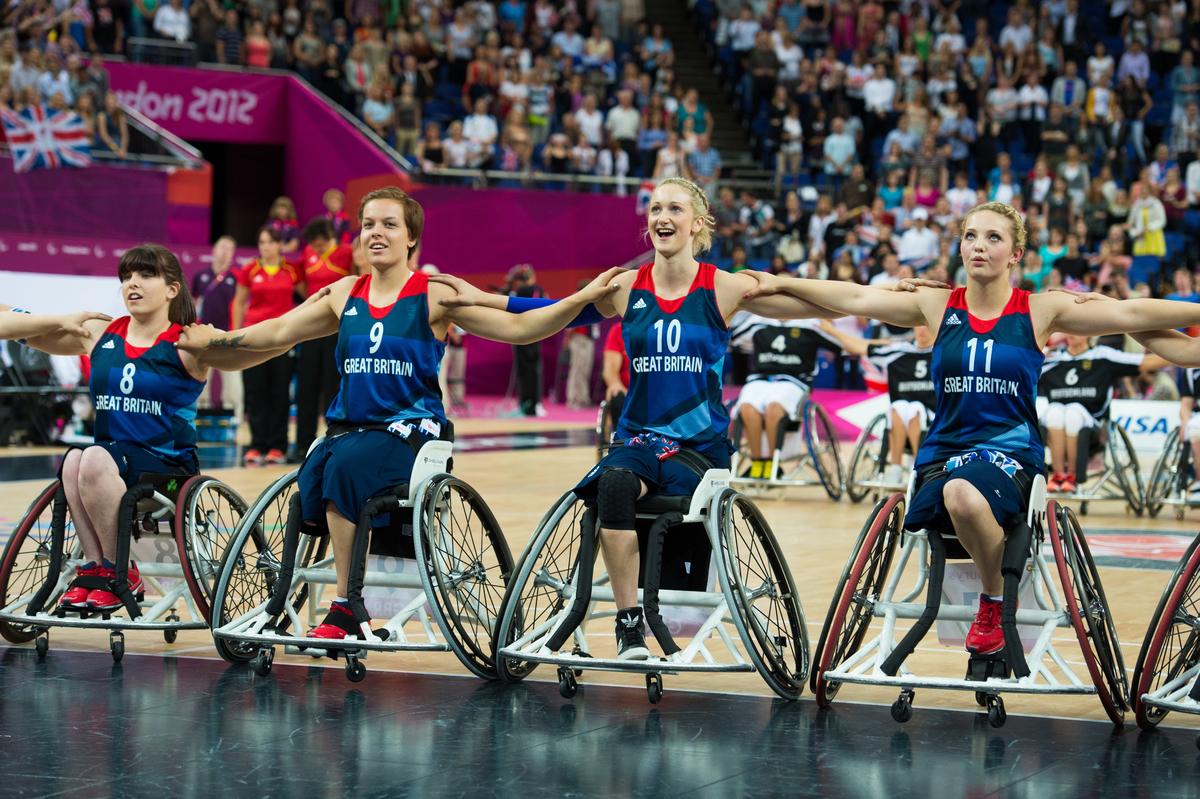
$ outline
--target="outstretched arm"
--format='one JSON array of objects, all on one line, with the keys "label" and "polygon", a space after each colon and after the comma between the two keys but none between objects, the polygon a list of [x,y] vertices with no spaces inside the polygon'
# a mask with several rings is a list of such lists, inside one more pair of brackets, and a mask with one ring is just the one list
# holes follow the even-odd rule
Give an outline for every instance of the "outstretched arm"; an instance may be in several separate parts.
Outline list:
[{"label": "outstretched arm", "polygon": [[[544,298],[506,296],[485,291],[456,276],[443,274],[438,282],[455,289],[456,296],[446,298],[441,301],[441,305],[447,308],[477,306],[518,314],[553,304],[559,300]],[[605,317],[592,303],[582,309],[565,327],[583,327],[600,323]]]},{"label": "outstretched arm", "polygon": [[864,338],[841,330],[827,321],[822,321],[821,328],[824,332],[837,340],[846,353],[857,356],[862,356],[867,354],[870,341]]},{"label": "outstretched arm", "polygon": [[[1200,341],[1175,330],[1165,330],[1131,334],[1132,337],[1148,350],[1166,361],[1186,367],[1200,367]],[[1147,356],[1147,361],[1153,356]]]},{"label": "outstretched arm", "polygon": [[89,350],[95,334],[111,321],[111,317],[97,312],[85,312],[57,315],[35,314],[14,310],[9,306],[0,304],[0,339],[26,339],[27,345],[55,354],[84,354]]},{"label": "outstretched arm", "polygon": [[1071,296],[1058,291],[1034,296],[1031,300],[1043,325],[1042,338],[1055,331],[1078,335],[1098,335],[1158,331],[1200,325],[1200,304],[1180,301],[1151,299],[1134,299],[1106,302],[1093,302],[1079,303]]},{"label": "outstretched arm", "polygon": [[886,290],[844,281],[818,280],[780,277],[760,272],[740,272],[758,282],[758,286],[745,295],[744,300],[749,301],[765,296],[788,295],[832,312],[830,318],[849,315],[870,317],[893,325],[910,327],[930,323],[929,318],[945,306],[947,294],[943,289],[921,289],[915,292]]}]

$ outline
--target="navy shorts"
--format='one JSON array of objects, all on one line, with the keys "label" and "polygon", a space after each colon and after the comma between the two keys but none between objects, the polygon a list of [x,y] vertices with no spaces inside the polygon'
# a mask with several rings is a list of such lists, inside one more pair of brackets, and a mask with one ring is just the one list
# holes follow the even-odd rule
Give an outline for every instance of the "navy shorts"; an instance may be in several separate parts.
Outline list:
[{"label": "navy shorts", "polygon": [[[596,496],[596,483],[603,472],[613,469],[627,469],[639,477],[647,486],[648,494],[666,496],[691,496],[699,485],[702,476],[675,456],[660,461],[652,449],[640,446],[620,446],[611,450],[575,487],[574,492],[587,501]],[[712,468],[729,468],[729,458],[726,454],[725,463],[712,462]]]},{"label": "navy shorts", "polygon": [[194,453],[190,459],[183,460],[167,459],[133,442],[119,441],[97,441],[93,446],[102,447],[108,452],[118,467],[119,473],[127,488],[137,485],[142,474],[165,474],[194,475],[199,472],[199,465]]},{"label": "navy shorts", "polygon": [[1027,469],[1022,469],[1012,478],[996,465],[985,460],[976,460],[963,465],[947,474],[939,463],[923,469],[904,523],[905,529],[912,530],[928,529],[950,532],[953,527],[943,499],[943,488],[948,479],[965,479],[985,497],[998,524],[1006,531],[1023,519],[1033,478]]},{"label": "navy shorts", "polygon": [[414,448],[401,436],[382,430],[364,430],[325,438],[312,448],[302,465],[297,479],[303,521],[324,524],[326,510],[326,502],[330,502],[343,517],[355,523],[368,500],[396,486],[409,482],[416,455]]}]

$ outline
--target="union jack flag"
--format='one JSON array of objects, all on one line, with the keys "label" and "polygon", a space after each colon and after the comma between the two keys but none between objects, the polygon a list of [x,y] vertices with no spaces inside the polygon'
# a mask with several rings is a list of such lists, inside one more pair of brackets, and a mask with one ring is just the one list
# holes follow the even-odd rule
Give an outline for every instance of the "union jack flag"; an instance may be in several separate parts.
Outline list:
[{"label": "union jack flag", "polygon": [[88,167],[92,162],[89,152],[90,140],[81,117],[71,111],[53,111],[42,106],[31,106],[18,111],[0,107],[0,117],[12,154],[14,171],[20,173],[35,169],[58,168],[65,166]]}]

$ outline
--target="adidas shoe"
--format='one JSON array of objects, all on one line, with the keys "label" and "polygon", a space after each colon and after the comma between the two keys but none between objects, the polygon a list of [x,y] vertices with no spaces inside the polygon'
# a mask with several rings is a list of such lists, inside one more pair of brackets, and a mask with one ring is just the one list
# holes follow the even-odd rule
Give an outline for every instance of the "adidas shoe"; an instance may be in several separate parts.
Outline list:
[{"label": "adidas shoe", "polygon": [[1060,490],[1065,493],[1072,493],[1076,491],[1077,487],[1076,477],[1072,472],[1064,474],[1060,483]]},{"label": "adidas shoe", "polygon": [[1055,493],[1063,491],[1062,486],[1063,474],[1055,472],[1049,476],[1046,482],[1046,490],[1050,493]]},{"label": "adidas shoe", "polygon": [[262,465],[264,461],[264,456],[259,450],[253,448],[246,450],[243,456],[243,463],[247,466],[253,466]]},{"label": "adidas shoe", "polygon": [[965,643],[968,651],[976,655],[990,655],[1001,651],[1005,645],[1001,621],[1002,602],[981,595],[976,617],[968,632]]},{"label": "adidas shoe", "polygon": [[287,456],[281,449],[270,449],[265,457],[265,463],[275,465],[287,463]]},{"label": "adidas shoe", "polygon": [[70,608],[86,608],[88,604],[88,599],[92,589],[76,585],[78,578],[101,576],[101,566],[94,562],[78,565],[76,571],[78,575],[60,599],[59,606]]},{"label": "adidas shoe", "polygon": [[[91,589],[87,599],[87,605],[94,610],[102,612],[114,611],[121,608],[125,605],[116,594],[106,589]],[[131,562],[127,572],[127,577],[130,591],[138,602],[144,600],[144,585],[138,569],[135,563]],[[111,580],[116,578],[116,569],[107,562],[98,568],[97,575]]]},{"label": "adidas shoe", "polygon": [[308,638],[314,638],[332,640],[343,640],[349,635],[358,635],[360,631],[360,625],[356,622],[354,615],[349,606],[341,602],[332,602],[328,613],[322,623],[310,630],[308,634]]},{"label": "adidas shoe", "polygon": [[618,610],[616,621],[617,659],[622,660],[645,660],[649,659],[650,654],[646,644],[643,632],[644,615],[640,606]]}]

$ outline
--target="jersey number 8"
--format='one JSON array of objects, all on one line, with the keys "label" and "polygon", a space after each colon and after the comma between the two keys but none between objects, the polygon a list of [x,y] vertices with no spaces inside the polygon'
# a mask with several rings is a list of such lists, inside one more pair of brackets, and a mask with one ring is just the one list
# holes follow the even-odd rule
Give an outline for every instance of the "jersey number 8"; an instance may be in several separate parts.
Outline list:
[{"label": "jersey number 8", "polygon": [[134,385],[134,378],[136,370],[136,363],[126,363],[122,370],[122,378],[119,385],[120,391],[124,394],[128,395],[132,392]]}]

